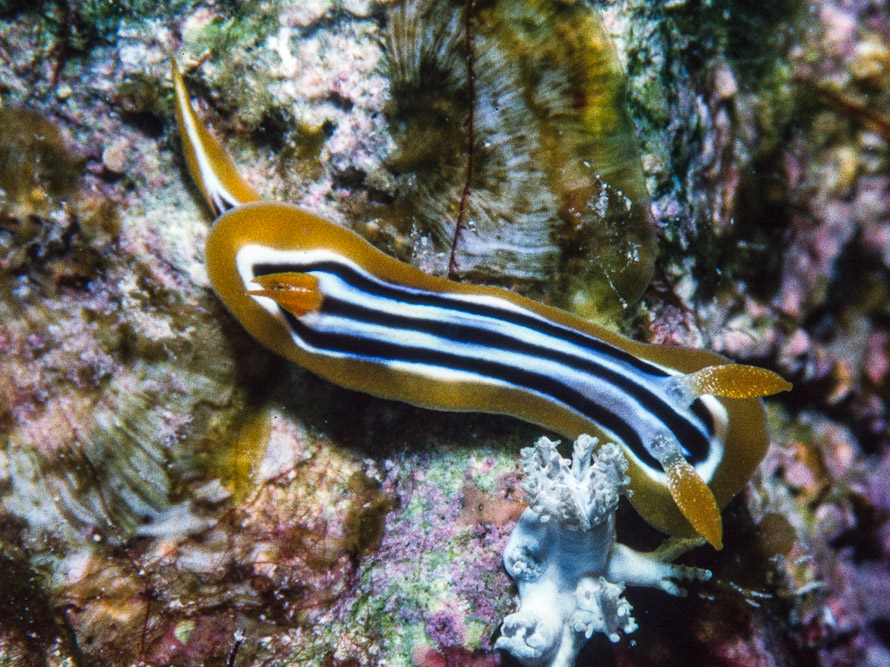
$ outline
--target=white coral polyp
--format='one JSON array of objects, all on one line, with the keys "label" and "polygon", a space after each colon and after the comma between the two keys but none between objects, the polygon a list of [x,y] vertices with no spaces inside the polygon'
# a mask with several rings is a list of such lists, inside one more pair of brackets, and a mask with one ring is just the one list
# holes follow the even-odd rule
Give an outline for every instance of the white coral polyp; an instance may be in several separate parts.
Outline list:
[{"label": "white coral polyp", "polygon": [[683,593],[671,579],[702,580],[711,577],[707,570],[671,565],[668,560],[682,553],[682,549],[663,549],[649,554],[637,552],[615,542],[614,515],[620,497],[628,485],[627,462],[619,446],[609,443],[598,448],[596,439],[583,434],[575,443],[571,463],[557,452],[557,443],[541,437],[532,448],[523,449],[521,465],[526,478],[522,482],[530,507],[523,513],[506,546],[503,564],[519,588],[520,608],[504,620],[495,648],[508,651],[523,664],[535,667],[571,667],[583,644],[595,633],[604,633],[613,643],[636,629],[631,606],[623,596],[625,584],[656,587],[674,595]]},{"label": "white coral polyp", "polygon": [[558,443],[543,437],[536,442],[534,447],[522,449],[522,468],[525,475],[522,485],[531,508],[544,523],[552,519],[563,529],[584,531],[602,522],[616,510],[619,496],[629,481],[626,475],[627,463],[619,447],[611,442],[600,448],[594,461],[592,457],[598,439],[583,434],[576,442],[571,463],[562,457],[557,450]]}]

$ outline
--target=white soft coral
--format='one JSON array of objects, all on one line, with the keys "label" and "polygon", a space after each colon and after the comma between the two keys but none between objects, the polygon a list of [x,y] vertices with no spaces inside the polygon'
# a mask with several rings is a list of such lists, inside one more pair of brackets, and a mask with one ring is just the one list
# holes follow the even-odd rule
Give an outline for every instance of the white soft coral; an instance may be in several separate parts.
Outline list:
[{"label": "white soft coral", "polygon": [[600,448],[594,460],[592,456],[598,439],[582,434],[575,443],[571,463],[559,454],[555,443],[546,438],[539,439],[535,446],[523,449],[521,466],[525,476],[522,486],[531,509],[543,523],[554,519],[561,529],[587,532],[594,525],[602,523],[615,511],[620,494],[629,481],[625,475],[628,465],[618,446],[610,443]]},{"label": "white soft coral", "polygon": [[673,565],[668,561],[682,552],[683,548],[667,548],[645,555],[615,542],[614,513],[627,484],[627,463],[618,445],[606,443],[594,454],[598,440],[583,434],[575,444],[571,463],[558,454],[557,443],[541,437],[533,447],[522,450],[523,488],[530,506],[523,514],[509,540],[504,555],[505,567],[519,588],[520,608],[505,619],[495,648],[506,649],[524,664],[534,666],[571,667],[581,647],[596,631],[606,634],[612,642],[636,629],[631,606],[622,595],[625,584],[660,588],[674,595],[683,593],[671,579],[709,579],[709,571]]}]

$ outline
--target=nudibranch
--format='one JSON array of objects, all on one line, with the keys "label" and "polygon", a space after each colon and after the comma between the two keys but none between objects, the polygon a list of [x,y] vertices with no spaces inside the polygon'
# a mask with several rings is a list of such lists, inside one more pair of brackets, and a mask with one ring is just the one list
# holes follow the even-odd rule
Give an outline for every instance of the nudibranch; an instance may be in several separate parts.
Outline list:
[{"label": "nudibranch", "polygon": [[189,171],[216,217],[204,249],[210,282],[221,300],[251,335],[272,350],[321,377],[347,388],[432,409],[506,414],[547,428],[573,440],[586,433],[621,444],[629,460],[631,503],[652,526],[675,535],[700,535],[717,548],[723,544],[720,510],[745,483],[765,453],[768,439],[761,397],[791,388],[776,374],[760,368],[734,364],[711,352],[646,344],[630,340],[580,318],[498,288],[462,284],[426,274],[383,253],[352,232],[292,205],[263,201],[239,175],[232,160],[196,117],[176,63],[172,67],[178,123]]}]

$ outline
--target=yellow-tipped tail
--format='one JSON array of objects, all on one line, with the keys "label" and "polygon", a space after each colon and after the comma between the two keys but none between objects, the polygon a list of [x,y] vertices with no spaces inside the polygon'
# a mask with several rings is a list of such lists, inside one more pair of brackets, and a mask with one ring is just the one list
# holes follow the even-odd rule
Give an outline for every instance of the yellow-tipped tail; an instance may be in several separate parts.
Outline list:
[{"label": "yellow-tipped tail", "polygon": [[791,389],[792,385],[774,372],[755,366],[735,364],[721,364],[707,367],[684,376],[673,378],[691,401],[703,395],[710,395],[718,397],[744,399],[763,397]]},{"label": "yellow-tipped tail", "polygon": [[669,490],[680,511],[696,531],[700,535],[717,550],[722,549],[722,520],[719,508],[712,492],[695,468],[685,459],[678,443],[674,440],[666,436],[653,443],[653,453],[661,464],[667,477]]},{"label": "yellow-tipped tail", "polygon": [[664,461],[662,465],[667,476],[670,492],[682,514],[688,520],[695,530],[700,535],[717,550],[722,549],[722,519],[715,499],[711,491],[697,472],[681,455],[677,454]]},{"label": "yellow-tipped tail", "polygon": [[176,116],[188,168],[192,177],[216,215],[220,214],[238,205],[261,199],[257,194],[238,173],[236,166],[219,143],[209,132],[199,120],[190,103],[183,79],[176,61],[171,60],[171,70],[176,100]]},{"label": "yellow-tipped tail", "polygon": [[253,282],[260,285],[262,289],[248,290],[247,294],[251,296],[269,297],[293,316],[299,317],[313,311],[320,309],[324,298],[318,287],[318,280],[315,276],[305,273],[278,273],[253,278]]}]

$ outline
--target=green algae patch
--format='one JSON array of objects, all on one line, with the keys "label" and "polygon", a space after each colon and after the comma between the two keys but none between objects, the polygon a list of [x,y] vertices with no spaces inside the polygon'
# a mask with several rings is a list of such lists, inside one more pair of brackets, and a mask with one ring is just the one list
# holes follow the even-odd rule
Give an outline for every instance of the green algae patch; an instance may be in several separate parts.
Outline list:
[{"label": "green algae patch", "polygon": [[206,83],[212,91],[227,91],[218,101],[228,112],[234,112],[239,123],[250,130],[257,130],[277,105],[269,90],[270,78],[268,71],[272,66],[271,60],[262,57],[266,51],[256,48],[279,28],[277,2],[253,1],[239,4],[235,11],[196,12],[185,21],[183,28],[183,52],[189,55],[189,59],[204,60],[212,53],[200,72],[206,77]]},{"label": "green algae patch", "polygon": [[76,21],[77,32],[76,36],[83,42],[80,46],[85,47],[94,41],[112,39],[118,32],[123,24],[137,24],[143,21],[160,18],[185,12],[190,7],[197,3],[193,0],[171,0],[162,4],[137,0],[116,0],[112,3],[105,0],[83,0],[75,4],[76,8],[70,20]]},{"label": "green algae patch", "polygon": [[346,550],[355,557],[361,557],[378,550],[383,538],[387,514],[394,508],[394,501],[390,496],[382,492],[380,483],[361,471],[357,471],[350,476],[346,486],[356,495],[352,506],[344,518],[344,541]]},{"label": "green algae patch", "polygon": [[216,415],[211,420],[204,436],[204,459],[213,477],[220,479],[224,487],[231,492],[235,503],[240,505],[257,487],[257,472],[265,453],[272,431],[272,416],[268,408],[248,405],[242,408]]},{"label": "green algae patch", "polygon": [[80,159],[67,147],[62,135],[56,126],[37,112],[24,109],[0,108],[0,195],[0,209],[9,215],[23,217],[46,214],[73,193],[81,170]]}]

